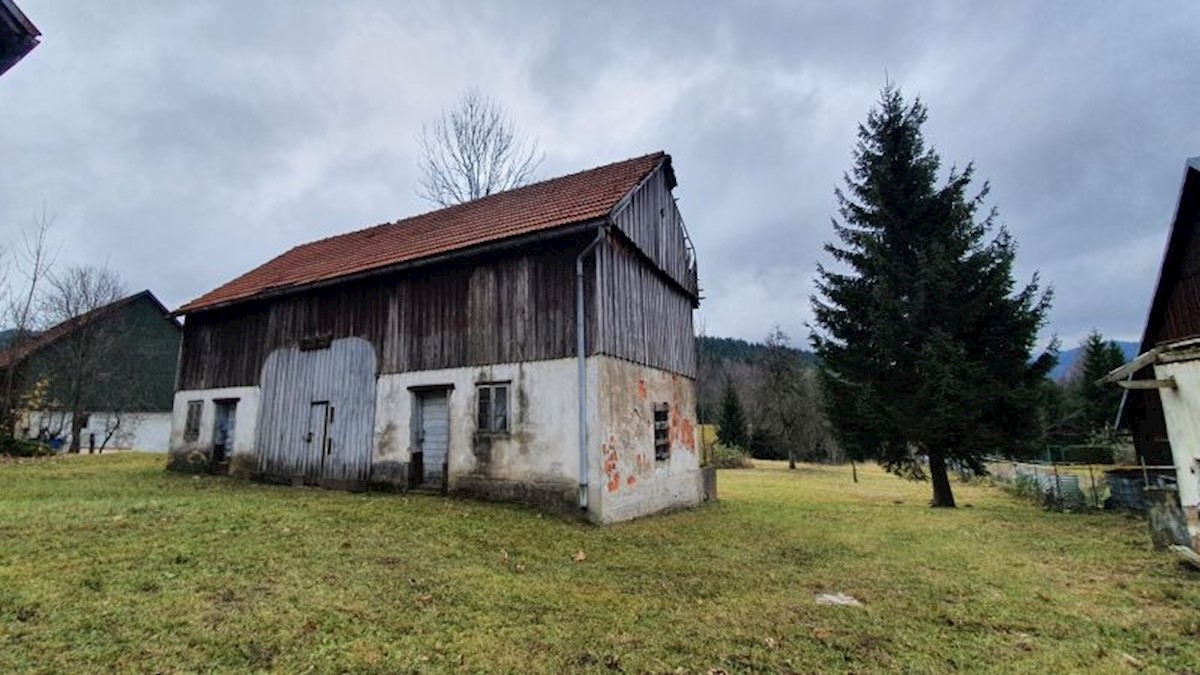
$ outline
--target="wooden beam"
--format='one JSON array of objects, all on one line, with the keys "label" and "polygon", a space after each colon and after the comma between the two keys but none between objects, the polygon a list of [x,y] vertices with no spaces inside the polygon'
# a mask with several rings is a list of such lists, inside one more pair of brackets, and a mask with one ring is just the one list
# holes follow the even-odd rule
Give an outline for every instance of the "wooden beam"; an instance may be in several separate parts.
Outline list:
[{"label": "wooden beam", "polygon": [[1147,389],[1177,389],[1177,384],[1173,376],[1166,379],[1136,380],[1126,380],[1118,382],[1119,386],[1126,389],[1146,390]]},{"label": "wooden beam", "polygon": [[1138,356],[1129,362],[1113,370],[1103,377],[1097,380],[1097,384],[1102,384],[1115,383],[1121,380],[1124,380],[1145,367],[1154,363],[1162,348],[1154,348]]},{"label": "wooden beam", "polygon": [[1200,568],[1200,555],[1188,547],[1177,545],[1172,545],[1168,548],[1177,555],[1182,560],[1197,568]]}]

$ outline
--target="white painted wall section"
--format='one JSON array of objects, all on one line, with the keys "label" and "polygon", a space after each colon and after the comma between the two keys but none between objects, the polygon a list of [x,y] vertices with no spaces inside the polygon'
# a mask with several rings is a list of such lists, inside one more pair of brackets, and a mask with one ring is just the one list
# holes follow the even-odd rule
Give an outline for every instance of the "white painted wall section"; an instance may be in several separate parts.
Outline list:
[{"label": "white painted wall section", "polygon": [[1173,378],[1178,386],[1174,389],[1159,389],[1167,429],[1177,474],[1180,501],[1187,515],[1193,541],[1200,541],[1200,531],[1195,531],[1197,524],[1196,512],[1200,502],[1200,359],[1171,363],[1159,363],[1154,366],[1155,378],[1160,379]]},{"label": "white painted wall section", "polygon": [[[256,446],[260,391],[260,387],[231,387],[201,390],[188,390],[176,392],[174,399],[169,446],[171,454],[211,453],[215,423],[215,400],[237,399],[233,449],[233,454],[254,454]],[[202,401],[202,410],[199,429],[199,437],[194,441],[185,441],[184,436],[189,401]]]},{"label": "white painted wall section", "polygon": [[[90,412],[81,435],[81,448],[86,452],[94,439],[96,449],[129,449],[153,452],[168,452],[173,413],[166,412],[114,413],[110,412]],[[35,439],[44,430],[51,435],[57,435],[64,439],[64,447],[69,444],[72,415],[68,412],[48,411],[34,411],[25,414],[19,428],[28,438]]]},{"label": "white painted wall section", "polygon": [[[449,387],[449,490],[481,491],[493,483],[529,483],[545,492],[578,490],[577,390],[576,360],[570,358],[517,364],[505,364],[381,375],[378,380],[378,397],[376,407],[374,465],[409,462],[417,440],[413,429],[413,406],[421,388]],[[509,383],[509,432],[502,434],[477,433],[477,387],[480,383]],[[496,487],[497,498],[521,489],[517,486]],[[594,430],[598,423],[596,409],[592,405],[590,423]],[[595,367],[588,371],[595,391]]]},{"label": "white painted wall section", "polygon": [[[697,433],[694,381],[687,377],[605,356],[594,357],[598,368],[598,407],[601,419],[598,458],[600,466],[593,474],[593,485],[600,497],[593,502],[591,518],[604,523],[621,521],[666,510],[695,506],[703,500],[704,490]],[[669,412],[669,456],[663,460],[655,460],[654,403],[667,403]]]}]

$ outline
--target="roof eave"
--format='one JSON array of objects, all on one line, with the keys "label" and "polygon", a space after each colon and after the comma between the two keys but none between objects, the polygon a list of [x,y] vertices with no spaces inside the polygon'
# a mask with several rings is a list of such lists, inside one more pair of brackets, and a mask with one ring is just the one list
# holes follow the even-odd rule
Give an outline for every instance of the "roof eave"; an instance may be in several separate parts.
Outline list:
[{"label": "roof eave", "polygon": [[168,314],[172,317],[176,317],[225,308],[249,302],[285,296],[375,276],[380,276],[468,257],[515,248],[535,242],[572,235],[584,231],[597,229],[609,222],[606,216],[562,225],[522,235],[486,242],[473,246],[330,278],[307,283],[274,287],[249,296],[197,306],[184,305]]}]

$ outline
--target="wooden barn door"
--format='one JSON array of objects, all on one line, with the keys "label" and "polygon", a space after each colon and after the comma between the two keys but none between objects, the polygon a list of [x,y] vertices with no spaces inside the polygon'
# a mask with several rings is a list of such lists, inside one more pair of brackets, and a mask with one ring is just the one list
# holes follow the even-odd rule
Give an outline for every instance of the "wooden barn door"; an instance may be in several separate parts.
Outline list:
[{"label": "wooden barn door", "polygon": [[311,402],[309,409],[307,432],[305,439],[307,445],[305,466],[306,464],[305,478],[308,483],[319,483],[324,476],[325,458],[331,451],[332,440],[329,436],[329,416],[331,408],[328,402]]},{"label": "wooden barn door", "polygon": [[449,442],[449,422],[448,389],[421,391],[415,400],[416,408],[415,412],[416,423],[415,428],[417,452],[413,456],[415,487],[422,489],[445,490]]},{"label": "wooden barn door", "polygon": [[281,348],[271,353],[264,365],[261,379],[262,395],[258,433],[259,469],[266,478],[352,489],[365,488],[369,480],[376,394],[376,358],[372,344],[360,338],[334,340],[323,348],[302,350],[298,347]]}]

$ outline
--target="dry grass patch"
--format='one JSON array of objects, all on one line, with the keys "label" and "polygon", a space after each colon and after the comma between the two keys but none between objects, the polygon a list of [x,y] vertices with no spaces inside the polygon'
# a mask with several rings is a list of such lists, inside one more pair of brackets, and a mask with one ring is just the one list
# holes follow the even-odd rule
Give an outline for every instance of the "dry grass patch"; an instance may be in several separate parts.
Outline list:
[{"label": "dry grass patch", "polygon": [[[605,528],[586,526],[515,507],[423,496],[345,493],[165,474],[156,455],[55,458],[0,467],[0,672],[121,670],[171,672],[252,670],[340,672],[452,671],[527,672],[598,671],[880,671],[913,670],[1118,671],[1136,664],[1159,670],[1185,670],[1200,662],[1200,577],[1150,549],[1143,523],[1117,515],[1050,514],[989,487],[955,485],[961,510],[927,509],[928,485],[902,482],[871,467],[859,467],[860,484],[850,483],[849,468],[810,467],[790,473],[781,464],[760,461],[754,470],[720,472],[720,504]],[[844,592],[864,602],[861,608],[817,606],[815,593]]]}]

